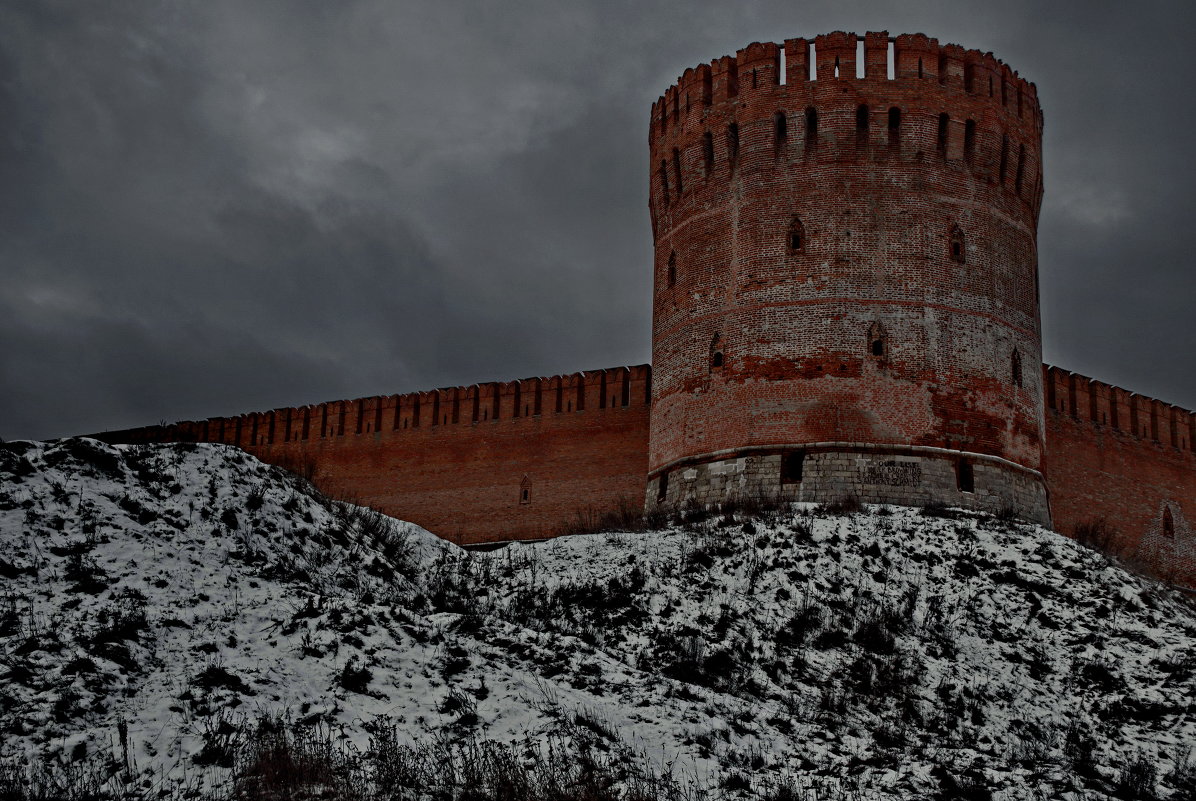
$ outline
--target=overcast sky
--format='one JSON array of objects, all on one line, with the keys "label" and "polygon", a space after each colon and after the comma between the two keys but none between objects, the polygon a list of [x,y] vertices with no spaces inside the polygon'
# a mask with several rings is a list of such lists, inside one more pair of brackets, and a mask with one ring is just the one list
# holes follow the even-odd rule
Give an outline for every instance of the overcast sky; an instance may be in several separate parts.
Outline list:
[{"label": "overcast sky", "polygon": [[1039,234],[1046,360],[1180,405],[1196,407],[1196,190],[1196,33],[1191,2],[774,2],[477,2],[385,0],[96,3],[0,1],[0,438],[39,438],[354,397],[649,361],[651,236],[647,210],[647,122],[651,104],[684,69],[749,44],[837,30],[918,32],[994,53],[1037,84],[1046,119],[1045,196]]}]

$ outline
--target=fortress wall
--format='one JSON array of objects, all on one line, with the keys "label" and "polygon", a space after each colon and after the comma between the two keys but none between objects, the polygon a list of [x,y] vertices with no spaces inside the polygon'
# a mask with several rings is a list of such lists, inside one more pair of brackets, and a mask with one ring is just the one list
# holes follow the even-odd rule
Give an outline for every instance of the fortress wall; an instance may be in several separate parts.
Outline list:
[{"label": "fortress wall", "polygon": [[240,446],[262,460],[310,475],[316,486],[328,494],[367,505],[398,518],[412,521],[443,537],[464,544],[549,537],[586,515],[617,510],[622,505],[641,508],[646,465],[651,370],[647,365],[359,399],[101,434],[97,437],[111,442],[213,441]]},{"label": "fortress wall", "polygon": [[1056,367],[1046,367],[1047,407],[1047,478],[1055,529],[1070,536],[1078,526],[1102,519],[1116,530],[1108,549],[1136,562],[1156,576],[1195,588],[1196,584],[1196,414]]}]

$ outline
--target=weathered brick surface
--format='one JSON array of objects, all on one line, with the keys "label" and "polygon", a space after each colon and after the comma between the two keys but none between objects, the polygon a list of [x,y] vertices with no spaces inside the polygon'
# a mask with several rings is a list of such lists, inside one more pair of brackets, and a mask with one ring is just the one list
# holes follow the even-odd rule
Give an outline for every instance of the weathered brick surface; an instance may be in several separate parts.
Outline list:
[{"label": "weathered brick surface", "polygon": [[992,56],[917,35],[866,34],[863,76],[856,77],[857,36],[837,33],[750,47],[687,71],[652,107],[650,206],[655,243],[653,370],[645,366],[324,404],[99,435],[111,441],[219,441],[239,445],[269,462],[314,469],[316,485],[418,523],[460,543],[552,536],[584,515],[644,501],[649,507],[764,493],[817,502],[852,494],[867,502],[917,505],[933,501],[992,511],[1011,510],[1071,534],[1077,525],[1104,518],[1117,532],[1115,547],[1158,575],[1196,588],[1196,418],[1190,412],[1042,364],[1035,229],[1042,195],[1041,116],[1034,87]]},{"label": "weathered brick surface", "polygon": [[551,537],[583,517],[641,503],[646,465],[650,368],[639,366],[561,376],[325,403],[319,405],[99,435],[110,441],[212,441],[238,445],[265,461],[312,473],[315,485],[333,496],[352,499],[422,526],[459,544]]},{"label": "weathered brick surface", "polygon": [[[780,47],[761,43],[688,71],[654,106],[651,121],[651,205],[655,235],[654,404],[649,445],[650,476],[730,450],[825,442],[921,446],[996,457],[1036,472],[1042,463],[1042,389],[1037,369],[1023,369],[1019,387],[1012,363],[1040,364],[1035,232],[1041,188],[1041,116],[1033,87],[991,56],[916,36],[895,38],[894,78],[887,77],[888,34],[869,34],[865,41],[867,75],[856,78],[856,35],[838,33],[784,43],[787,82],[779,80]],[[989,495],[1009,492],[1000,505],[1019,506],[1026,498],[1003,478],[982,490]],[[894,500],[918,501],[933,485],[886,490]],[[816,57],[817,79],[809,79],[810,44]],[[977,470],[978,483],[998,474]],[[1041,510],[1025,506],[1022,513],[1038,518]]]},{"label": "weathered brick surface", "polygon": [[[1073,535],[1077,525],[1103,520],[1116,530],[1112,548],[1160,577],[1196,588],[1196,451],[1196,417],[1190,412],[1051,366],[1045,370],[1048,393],[1047,432],[1048,454],[1047,476],[1055,529]],[[1172,522],[1165,532],[1164,518],[1169,513]]]}]

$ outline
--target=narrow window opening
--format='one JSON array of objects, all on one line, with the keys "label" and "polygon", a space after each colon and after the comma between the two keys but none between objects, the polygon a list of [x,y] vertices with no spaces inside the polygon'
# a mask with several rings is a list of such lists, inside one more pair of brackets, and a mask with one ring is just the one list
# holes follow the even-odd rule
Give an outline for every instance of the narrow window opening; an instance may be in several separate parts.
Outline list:
[{"label": "narrow window opening", "polygon": [[585,384],[584,377],[579,377],[576,392],[576,411],[585,411],[585,403],[586,399],[585,394]]},{"label": "narrow window opening", "polygon": [[969,93],[974,93],[974,66],[971,64],[965,64],[964,75],[965,91]]},{"label": "narrow window opening", "polygon": [[501,403],[500,387],[495,383],[492,387],[491,412],[491,418],[496,421],[500,419]]},{"label": "narrow window opening", "polygon": [[949,251],[951,259],[959,263],[966,263],[966,246],[964,234],[960,227],[957,225],[951,229],[949,240]]},{"label": "narrow window opening", "polygon": [[751,72],[751,77],[752,89],[757,89],[757,70],[753,69]]},{"label": "narrow window opening", "polygon": [[787,117],[784,111],[778,111],[774,118],[774,126],[776,151],[778,155],[783,154],[787,141]]},{"label": "narrow window opening", "polygon": [[379,398],[374,401],[376,405],[375,412],[374,431],[376,432],[381,431],[382,427],[383,412],[381,399]]},{"label": "narrow window opening", "polygon": [[1019,118],[1023,116],[1023,94],[1020,84],[1017,89],[1017,113]]},{"label": "narrow window opening", "polygon": [[736,165],[739,149],[739,130],[736,123],[732,123],[728,126],[726,135],[728,156],[729,170],[733,171]]},{"label": "narrow window opening", "polygon": [[867,145],[869,136],[870,112],[868,105],[859,105],[856,114],[856,132],[858,145]]},{"label": "narrow window opening", "polygon": [[727,91],[728,97],[736,97],[738,94],[738,67],[736,61],[730,60],[727,76]]},{"label": "narrow window opening", "polygon": [[798,217],[794,217],[791,223],[788,234],[788,246],[791,253],[799,253],[803,251],[805,243],[805,234],[804,227],[801,221]]},{"label": "narrow window opening", "polygon": [[521,416],[522,403],[521,398],[521,384],[516,382],[513,388],[512,417],[517,418]]},{"label": "narrow window opening", "polygon": [[599,398],[599,409],[606,409],[607,397],[607,378],[605,370],[601,375],[600,379]]},{"label": "narrow window opening", "polygon": [[974,475],[973,466],[971,462],[965,459],[960,459],[957,463],[957,482],[958,488],[961,492],[970,493],[974,493]]},{"label": "narrow window opening", "polygon": [[874,357],[879,358],[883,358],[886,354],[886,346],[884,330],[879,322],[875,322],[870,325],[868,336],[868,346],[870,354]]},{"label": "narrow window opening", "polygon": [[661,188],[663,204],[667,206],[670,202],[670,194],[666,162],[661,160],[659,170],[659,177]]},{"label": "narrow window opening", "polygon": [[941,113],[938,120],[937,137],[937,150],[941,156],[946,157],[948,146],[949,116],[945,113]]},{"label": "narrow window opening", "polygon": [[364,401],[358,401],[356,405],[356,434],[360,434],[363,433],[364,421]]},{"label": "narrow window opening", "polygon": [[1009,147],[1009,142],[1007,134],[1003,134],[1001,148],[999,164],[999,183],[1003,186],[1006,180],[1008,167]]},{"label": "narrow window opening", "polygon": [[781,471],[781,479],[782,483],[800,483],[803,479],[803,475],[804,461],[806,454],[804,450],[798,450],[794,451],[789,451],[782,454]]},{"label": "narrow window opening", "polygon": [[993,98],[994,94],[994,86],[993,79],[991,75],[989,75],[988,80],[988,96]]},{"label": "narrow window opening", "polygon": [[1018,349],[1014,347],[1011,357],[1011,367],[1012,381],[1015,387],[1023,387],[1022,363],[1022,359]]},{"label": "narrow window opening", "polygon": [[1162,522],[1162,536],[1172,540],[1175,536],[1175,530],[1173,517],[1169,507],[1164,507]]},{"label": "narrow window opening", "polygon": [[1023,187],[1025,152],[1025,145],[1019,145],[1018,162],[1015,177],[1015,192],[1020,195]]},{"label": "narrow window opening", "polygon": [[947,81],[947,59],[944,54],[940,54],[938,60],[938,82],[944,85]]},{"label": "narrow window opening", "polygon": [[805,117],[805,148],[806,152],[812,152],[817,148],[818,134],[818,112],[813,106],[806,108]]},{"label": "narrow window opening", "polygon": [[890,144],[895,145],[899,144],[901,120],[901,111],[899,107],[890,107],[888,114],[888,135]]},{"label": "narrow window opening", "polygon": [[836,55],[834,63],[834,78],[838,79],[840,76],[840,59]]},{"label": "narrow window opening", "polygon": [[679,199],[683,191],[683,184],[681,160],[680,152],[678,148],[674,148],[672,155],[675,181],[676,193]]},{"label": "narrow window opening", "polygon": [[475,423],[480,421],[482,413],[480,399],[480,387],[474,387],[471,415],[471,421]]},{"label": "narrow window opening", "polygon": [[720,372],[724,365],[724,350],[721,335],[716,333],[711,341],[710,350],[710,368],[711,372]]},{"label": "narrow window opening", "polygon": [[555,396],[555,412],[560,413],[563,409],[563,386],[558,379]]},{"label": "narrow window opening", "polygon": [[976,133],[976,122],[970,119],[966,121],[965,127],[964,156],[965,160],[968,164],[972,164],[974,160]]},{"label": "narrow window opening", "polygon": [[706,131],[703,137],[703,147],[704,167],[706,175],[710,174],[714,167],[715,161],[712,132]]},{"label": "narrow window opening", "polygon": [[924,77],[923,68],[923,61],[921,57],[919,57],[917,63],[917,77],[920,79]]},{"label": "narrow window opening", "polygon": [[675,251],[670,254],[667,267],[667,285],[670,289],[675,286],[677,277],[676,260],[676,254]]},{"label": "narrow window opening", "polygon": [[531,482],[530,478],[525,474],[522,478],[520,484],[520,504],[527,504],[530,502]]},{"label": "narrow window opening", "polygon": [[[303,420],[301,438],[305,440],[309,439],[310,417],[310,409],[305,407],[303,415]],[[223,442],[223,434],[221,438]]]},{"label": "narrow window opening", "polygon": [[630,371],[625,371],[623,374],[621,388],[621,406],[626,407],[630,405],[631,389],[631,380]]},{"label": "narrow window opening", "polygon": [[340,403],[338,414],[337,435],[339,436],[343,436],[345,432],[346,410],[344,403]]}]

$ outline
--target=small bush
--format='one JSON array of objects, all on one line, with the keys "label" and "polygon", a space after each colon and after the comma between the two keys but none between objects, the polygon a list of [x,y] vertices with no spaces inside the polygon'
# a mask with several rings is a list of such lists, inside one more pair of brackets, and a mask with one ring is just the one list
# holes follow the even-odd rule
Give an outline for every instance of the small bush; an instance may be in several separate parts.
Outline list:
[{"label": "small bush", "polygon": [[816,507],[817,512],[825,515],[846,516],[858,514],[864,511],[864,507],[858,497],[852,494],[846,494],[830,500]]},{"label": "small bush", "polygon": [[1135,759],[1127,764],[1121,771],[1117,781],[1117,788],[1122,797],[1134,801],[1153,801],[1157,796],[1155,791],[1156,779],[1156,768],[1154,763],[1147,758],[1145,754],[1139,753]]},{"label": "small bush", "polygon": [[372,671],[365,665],[358,665],[354,656],[346,662],[336,680],[337,685],[351,692],[362,694],[368,694],[368,686],[373,677]]}]

